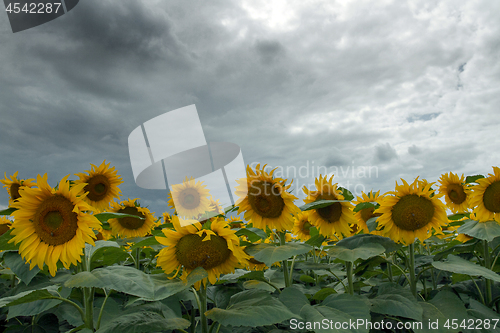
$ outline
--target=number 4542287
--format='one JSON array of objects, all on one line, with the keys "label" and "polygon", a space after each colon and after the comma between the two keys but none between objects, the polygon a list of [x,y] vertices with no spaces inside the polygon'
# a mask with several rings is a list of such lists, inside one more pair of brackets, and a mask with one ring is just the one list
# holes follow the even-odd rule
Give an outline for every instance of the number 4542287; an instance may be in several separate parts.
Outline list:
[{"label": "number 4542287", "polygon": [[21,3],[9,3],[5,10],[9,13],[13,13],[15,14],[23,12],[23,13],[40,14],[45,14],[58,13],[62,3],[26,3],[21,7]]}]

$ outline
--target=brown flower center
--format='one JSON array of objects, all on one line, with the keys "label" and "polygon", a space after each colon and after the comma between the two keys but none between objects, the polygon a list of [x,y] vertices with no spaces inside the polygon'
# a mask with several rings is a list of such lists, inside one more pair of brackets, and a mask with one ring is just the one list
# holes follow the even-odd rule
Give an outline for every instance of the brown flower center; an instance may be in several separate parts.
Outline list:
[{"label": "brown flower center", "polygon": [[131,230],[139,229],[140,228],[144,225],[145,221],[145,215],[143,213],[139,212],[137,207],[126,207],[119,210],[118,209],[118,213],[122,213],[126,214],[133,215],[143,218],[143,219],[136,218],[132,217],[128,217],[118,218],[118,221],[123,228]]},{"label": "brown flower center", "polygon": [[2,235],[10,229],[8,224],[0,224],[0,236]]},{"label": "brown flower center", "polygon": [[458,184],[451,184],[447,186],[448,192],[448,196],[451,201],[455,204],[459,204],[463,203],[466,199],[466,194],[462,186]]},{"label": "brown flower center", "polygon": [[305,221],[302,227],[302,232],[307,235],[310,235],[310,229],[312,225],[307,221]]},{"label": "brown flower center", "polygon": [[74,205],[69,199],[61,195],[56,194],[45,199],[40,205],[36,211],[33,220],[35,231],[42,241],[50,245],[54,246],[66,243],[74,237],[78,228],[78,215],[73,211]]},{"label": "brown flower center", "polygon": [[250,205],[255,212],[265,218],[276,218],[280,217],[285,206],[284,200],[281,196],[281,188],[271,183],[264,181],[256,181],[252,182],[248,190],[248,200]]},{"label": "brown flower center", "polygon": [[[336,202],[330,205],[316,210],[322,219],[329,223],[334,223],[340,220],[342,213],[342,206],[340,202]],[[322,194],[317,197],[316,201],[323,200],[338,200],[338,198],[331,194]]]},{"label": "brown flower center", "polygon": [[85,186],[84,191],[89,191],[87,198],[93,201],[100,201],[104,199],[108,193],[110,188],[110,183],[107,177],[103,175],[95,175],[88,180],[88,185]]},{"label": "brown flower center", "polygon": [[381,214],[379,213],[374,213],[375,208],[373,207],[368,207],[370,208],[365,208],[360,211],[361,215],[361,219],[362,218],[364,222],[366,222],[371,218],[381,216]]},{"label": "brown flower center", "polygon": [[425,226],[430,223],[434,215],[434,205],[429,199],[413,194],[403,196],[392,208],[392,218],[397,227],[404,230],[411,231],[417,230]]},{"label": "brown flower center", "polygon": [[10,195],[13,201],[21,197],[19,193],[19,189],[21,185],[18,183],[12,183],[10,187]]},{"label": "brown flower center", "polygon": [[176,245],[176,256],[178,261],[187,268],[191,270],[201,266],[206,270],[209,270],[222,264],[229,259],[231,252],[228,247],[226,241],[223,237],[215,235],[211,235],[209,240],[203,241],[204,238],[196,234],[190,234],[181,238]]},{"label": "brown flower center", "polygon": [[492,212],[496,213],[500,213],[500,181],[496,181],[489,185],[484,192],[483,199],[483,201],[485,208]]},{"label": "brown flower center", "polygon": [[188,189],[184,189],[179,195],[179,198],[180,204],[183,208],[188,209],[196,209],[200,204],[201,200],[199,192],[196,189],[192,188],[186,188]]}]

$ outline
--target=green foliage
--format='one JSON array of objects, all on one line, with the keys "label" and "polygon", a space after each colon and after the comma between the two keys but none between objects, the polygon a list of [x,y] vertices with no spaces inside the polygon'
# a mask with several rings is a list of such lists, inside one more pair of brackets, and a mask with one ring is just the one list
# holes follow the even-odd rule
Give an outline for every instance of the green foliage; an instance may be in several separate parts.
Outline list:
[{"label": "green foliage", "polygon": [[484,240],[491,241],[495,238],[500,236],[500,224],[495,221],[480,222],[473,220],[466,220],[464,224],[458,229],[457,228],[457,233],[462,233],[478,239]]},{"label": "green foliage", "polygon": [[314,209],[318,209],[326,207],[332,205],[333,203],[340,202],[346,202],[349,200],[316,200],[316,201],[309,203],[299,207],[302,211],[306,211]]},{"label": "green foliage", "polygon": [[438,269],[455,273],[463,274],[473,276],[482,276],[500,283],[500,275],[494,272],[489,269],[482,266],[478,265],[454,255],[449,255],[445,261],[437,261],[432,263],[433,266]]},{"label": "green foliage", "polygon": [[270,267],[273,263],[288,259],[292,256],[306,253],[310,251],[312,247],[308,245],[296,243],[289,243],[285,245],[281,246],[277,246],[270,244],[260,243],[262,244],[252,245],[247,247],[246,252],[250,255],[252,255],[255,259],[264,263]]}]

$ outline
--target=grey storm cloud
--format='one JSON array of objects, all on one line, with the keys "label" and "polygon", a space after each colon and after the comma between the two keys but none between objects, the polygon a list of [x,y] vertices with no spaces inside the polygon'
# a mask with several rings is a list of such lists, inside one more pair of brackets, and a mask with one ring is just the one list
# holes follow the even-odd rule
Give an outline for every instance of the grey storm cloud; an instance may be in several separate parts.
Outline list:
[{"label": "grey storm cloud", "polygon": [[[345,2],[314,2],[301,5],[273,3],[273,11],[256,2],[218,0],[213,2],[174,0],[166,2],[139,0],[84,0],[67,14],[40,26],[13,35],[6,15],[0,14],[0,175],[18,172],[21,178],[33,178],[46,172],[52,185],[66,175],[90,169],[90,163],[99,165],[104,159],[116,167],[124,181],[121,187],[124,198],[139,198],[158,214],[166,209],[166,192],[139,189],[134,183],[126,139],[132,130],[146,121],[170,110],[196,104],[207,141],[227,141],[240,145],[246,164],[257,162],[274,166],[337,166],[336,179],[340,182],[350,181],[388,191],[397,177],[411,178],[421,174],[430,179],[438,177],[442,170],[464,173],[487,173],[499,159],[497,131],[500,71],[498,64],[500,24],[500,4],[446,0],[439,2]],[[375,178],[359,178],[351,169],[369,165],[379,170]],[[0,191],[0,207],[8,202],[7,191]],[[302,182],[314,183],[312,174]],[[403,158],[396,153],[407,151]]]}]

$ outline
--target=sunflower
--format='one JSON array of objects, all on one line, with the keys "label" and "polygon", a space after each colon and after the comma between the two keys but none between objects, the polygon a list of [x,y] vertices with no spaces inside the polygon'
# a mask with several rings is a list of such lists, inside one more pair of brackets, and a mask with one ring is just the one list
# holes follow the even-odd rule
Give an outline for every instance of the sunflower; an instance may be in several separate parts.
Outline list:
[{"label": "sunflower", "polygon": [[472,187],[472,192],[470,195],[470,206],[475,207],[473,211],[476,215],[479,222],[482,222],[494,220],[500,223],[500,168],[493,166],[494,174],[489,174],[488,177],[476,180],[478,184]]},{"label": "sunflower", "polygon": [[448,208],[454,213],[465,212],[468,207],[468,190],[465,186],[465,179],[464,174],[459,179],[458,175],[451,172],[447,174],[442,174],[438,181],[439,181],[440,185],[438,191],[443,194]]},{"label": "sunflower", "polygon": [[88,192],[87,196],[84,199],[86,202],[95,207],[97,211],[101,212],[109,208],[110,202],[120,197],[121,190],[117,186],[123,183],[123,182],[114,167],[109,168],[109,163],[106,165],[104,160],[99,167],[97,167],[91,163],[91,170],[87,170],[83,173],[74,174],[80,178],[74,181],[75,184],[85,183],[86,185],[83,190],[83,192]]},{"label": "sunflower", "polygon": [[9,230],[10,230],[12,223],[12,221],[7,218],[3,216],[0,216],[0,236],[7,232]]},{"label": "sunflower", "polygon": [[237,216],[235,217],[233,216],[228,219],[227,222],[230,226],[231,229],[239,228],[243,228],[245,227],[245,223],[241,220],[241,218]]},{"label": "sunflower", "polygon": [[293,214],[299,211],[293,201],[297,199],[295,196],[287,192],[291,185],[286,185],[286,180],[281,178],[273,178],[274,168],[269,174],[265,170],[266,164],[260,170],[260,164],[257,164],[255,172],[247,165],[247,178],[237,180],[238,186],[235,193],[239,196],[238,205],[239,205],[238,214],[244,212],[244,218],[252,223],[254,227],[266,230],[266,226],[271,229],[284,230],[290,230],[293,226]]},{"label": "sunflower", "polygon": [[[381,214],[375,211],[376,207],[365,208],[360,210],[354,214],[355,217],[359,223],[351,226],[354,234],[361,230],[368,235],[369,231],[366,222],[371,218],[380,216]],[[378,203],[383,197],[379,195],[380,191],[375,192],[371,191],[366,194],[361,191],[362,197],[357,197],[353,204],[356,205],[367,202],[374,203]]]},{"label": "sunflower", "polygon": [[113,233],[118,236],[129,238],[139,237],[143,237],[147,235],[155,225],[155,218],[148,208],[139,206],[138,199],[129,199],[119,203],[113,202],[111,212],[128,214],[137,216],[141,218],[128,217],[108,219],[108,221]]},{"label": "sunflower", "polygon": [[[239,245],[239,240],[234,231],[230,229],[228,224],[221,218],[214,218],[211,223],[210,229],[203,229],[200,223],[188,224],[184,228],[178,216],[174,216],[172,220],[175,230],[162,230],[166,237],[156,237],[157,241],[168,247],[161,249],[157,256],[157,265],[161,267],[166,274],[176,272],[172,278],[178,274],[182,267],[184,268],[181,277],[182,281],[186,279],[189,273],[198,267],[204,268],[208,274],[208,281],[212,284],[216,283],[221,274],[232,273],[236,268],[246,266],[246,260],[250,258]],[[195,284],[196,289],[200,287],[201,281]],[[204,286],[208,282],[203,279]]]},{"label": "sunflower", "polygon": [[294,225],[292,231],[293,234],[297,235],[298,239],[305,242],[311,238],[310,233],[310,229],[312,225],[309,220],[310,211],[305,211],[297,214],[294,219]]},{"label": "sunflower", "polygon": [[173,185],[172,190],[169,194],[170,199],[168,203],[171,208],[176,209],[179,216],[189,219],[196,218],[200,215],[206,213],[210,208],[210,196],[209,191],[203,183],[204,182],[196,182],[194,178],[187,179],[187,178],[180,184]]},{"label": "sunflower", "polygon": [[163,221],[164,224],[172,223],[172,215],[170,213],[166,212],[165,211],[162,215],[164,223]]},{"label": "sunflower", "polygon": [[[339,239],[351,235],[351,229],[350,225],[358,223],[353,214],[352,210],[353,206],[349,201],[337,202],[325,207],[311,210],[310,217],[311,224],[318,228],[320,234],[327,237],[335,234]],[[304,186],[303,191],[307,196],[304,200],[305,204],[321,200],[345,200],[341,190],[337,189],[337,183],[332,184],[333,174],[328,181],[327,176],[316,178],[315,181],[316,191],[310,190]]]},{"label": "sunflower", "polygon": [[254,271],[262,271],[268,268],[268,266],[264,263],[260,261],[256,260],[253,256],[248,259],[247,264],[246,266],[247,270]]},{"label": "sunflower", "polygon": [[93,229],[99,229],[101,225],[97,218],[89,213],[93,211],[92,207],[82,200],[82,196],[78,196],[86,184],[82,183],[71,188],[66,176],[59,183],[57,190],[50,187],[47,182],[47,175],[37,177],[37,188],[30,188],[26,187],[20,190],[21,197],[12,206],[18,209],[12,213],[14,220],[11,234],[15,236],[8,242],[20,243],[19,252],[24,259],[30,263],[30,270],[37,266],[42,269],[45,262],[49,268],[50,275],[54,276],[57,269],[57,261],[61,261],[65,268],[80,261],[86,243],[94,245],[95,235]]},{"label": "sunflower", "polygon": [[433,183],[429,183],[423,188],[417,177],[413,183],[409,185],[406,181],[402,179],[403,185],[396,184],[395,191],[391,192],[384,196],[380,206],[377,211],[382,214],[378,219],[378,225],[377,230],[381,230],[382,234],[389,237],[395,241],[410,244],[414,242],[416,237],[422,242],[430,236],[429,232],[432,228],[437,231],[441,231],[442,226],[447,225],[448,221],[446,213],[446,206],[438,199],[442,194],[432,195],[434,191],[430,189]]},{"label": "sunflower", "polygon": [[114,236],[111,230],[107,230],[103,228],[99,228],[101,229],[96,230],[97,232],[96,236],[97,240],[109,240],[113,238]]},{"label": "sunflower", "polygon": [[8,192],[10,197],[9,200],[9,205],[11,208],[13,204],[20,196],[19,190],[24,187],[30,188],[36,185],[33,181],[35,179],[17,179],[18,171],[16,171],[13,176],[11,175],[9,180],[5,172],[4,175],[5,179],[0,179],[0,181],[4,186]]}]

